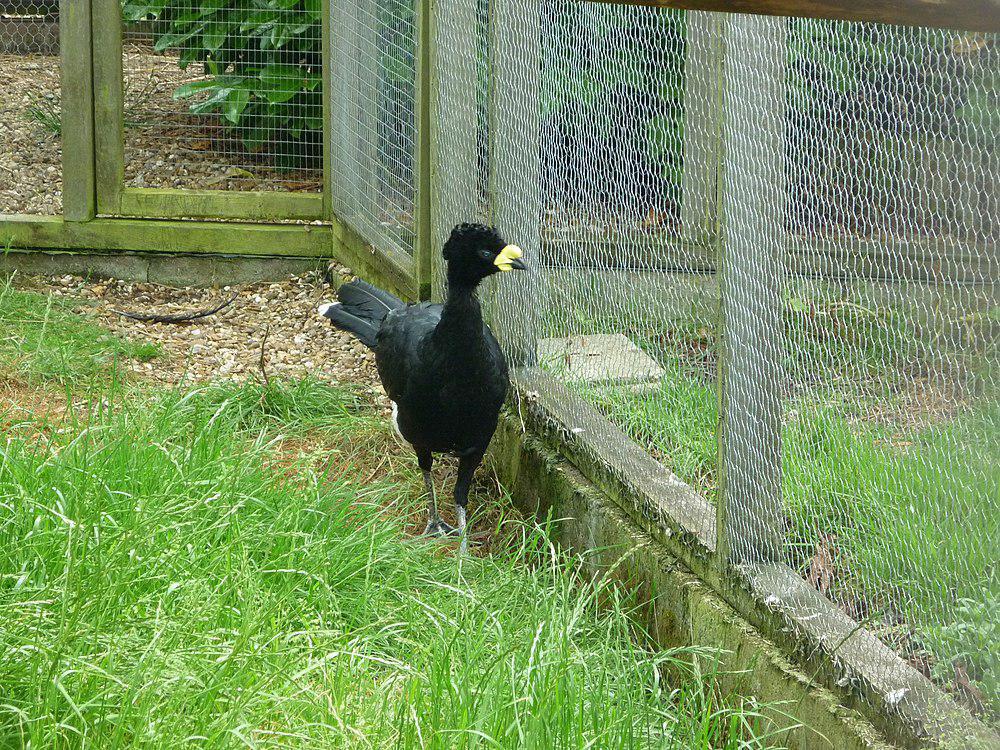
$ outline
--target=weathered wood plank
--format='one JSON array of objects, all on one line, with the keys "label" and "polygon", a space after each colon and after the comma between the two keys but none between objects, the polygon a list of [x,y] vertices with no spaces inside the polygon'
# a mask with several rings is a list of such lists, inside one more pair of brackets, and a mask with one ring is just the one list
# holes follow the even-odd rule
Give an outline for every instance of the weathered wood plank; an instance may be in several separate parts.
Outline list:
[{"label": "weathered wood plank", "polygon": [[[782,267],[787,275],[828,280],[856,281],[860,280],[899,283],[912,281],[933,284],[995,284],[1000,275],[1000,250],[995,247],[948,238],[854,238],[814,240],[788,235],[785,239]],[[566,238],[550,232],[543,235],[542,252],[539,262],[542,266],[552,267],[704,274],[715,274],[717,269],[714,247],[704,243],[680,240],[674,237],[659,238],[639,232],[610,235],[587,235],[576,238]],[[632,248],[635,252],[623,253],[622,246]]]},{"label": "weathered wood plank", "polygon": [[64,0],[60,15],[61,85],[62,122],[63,215],[67,221],[86,221],[94,217],[96,211],[94,119],[93,114],[91,0]]},{"label": "weathered wood plank", "polygon": [[[510,242],[522,246],[528,267],[540,256],[542,201],[541,191],[540,118],[542,4],[495,0],[489,7],[489,47],[491,73],[489,107],[490,165],[490,218]],[[540,311],[544,306],[545,291],[533,273],[499,274],[488,283],[486,300],[491,309],[504,311],[501,315],[492,315],[493,329],[512,362],[518,365],[533,365],[536,361]]]},{"label": "weathered wood plank", "polygon": [[356,274],[408,301],[416,301],[419,297],[413,258],[388,244],[385,248],[376,248],[348,224],[335,217],[333,225],[334,256],[350,266]]},{"label": "weathered wood plank", "polygon": [[337,255],[338,249],[332,228],[328,225],[294,224],[275,225],[243,223],[141,220],[137,219],[97,219],[87,222],[68,222],[56,217],[29,217],[0,215],[0,245],[20,249],[88,249],[98,251],[127,251],[311,257],[328,257]]},{"label": "weathered wood plank", "polygon": [[599,2],[624,3],[656,7],[774,16],[784,16],[946,28],[993,33],[1000,31],[1000,2],[996,0],[900,0],[863,0],[859,3],[848,0],[595,0]]},{"label": "weathered wood plank", "polygon": [[457,224],[481,219],[479,176],[479,114],[477,68],[479,34],[470,32],[477,28],[477,0],[449,0],[436,3],[434,11],[434,50],[432,168],[435,172],[432,184],[432,210],[434,227],[433,258],[435,269],[435,294],[440,296],[444,288],[444,266],[441,250],[452,228]]},{"label": "weathered wood plank", "polygon": [[418,0],[417,15],[417,61],[415,86],[416,98],[415,104],[416,138],[414,163],[416,180],[415,193],[416,232],[414,251],[414,261],[415,281],[420,299],[431,299],[433,285],[433,216],[432,149],[434,73],[433,62],[433,15],[435,6],[432,0]]},{"label": "weathered wood plank", "polygon": [[410,301],[416,300],[417,290],[413,281],[412,258],[397,251],[377,252],[352,229],[338,220],[330,224],[268,224],[99,218],[86,222],[68,222],[58,217],[32,217],[0,215],[0,245],[15,249],[121,251],[157,253],[186,253],[215,255],[274,256],[336,258],[352,267],[356,273]]},{"label": "weathered wood plank", "polygon": [[734,15],[726,19],[725,100],[723,106],[725,155],[721,185],[720,308],[718,465],[719,487],[718,546],[723,563],[773,562],[779,559],[784,549],[781,495],[781,372],[783,329],[782,310],[784,227],[784,111],[774,103],[783,101],[785,32],[781,19]]},{"label": "weathered wood plank", "polygon": [[323,182],[321,218],[328,220],[333,219],[333,192],[332,177],[334,168],[333,159],[334,138],[333,133],[333,67],[334,51],[332,45],[332,32],[331,25],[333,21],[331,6],[331,0],[322,0],[321,42],[322,58],[322,140],[323,156],[322,160]]},{"label": "weathered wood plank", "polygon": [[717,233],[718,174],[721,157],[721,85],[723,49],[722,25],[725,17],[706,13],[690,13],[687,18],[684,86],[683,172],[681,182],[681,219],[682,235],[686,240],[710,242]]},{"label": "weathered wood plank", "polygon": [[273,220],[320,220],[323,216],[323,195],[319,193],[300,193],[255,191],[241,192],[221,190],[187,190],[144,188],[126,188],[121,192],[119,215],[140,218],[172,219],[177,218],[214,218],[247,219],[262,222]]},{"label": "weathered wood plank", "polygon": [[101,214],[114,215],[119,212],[121,197],[124,186],[124,121],[123,62],[121,6],[119,0],[92,0],[93,51],[97,210]]}]

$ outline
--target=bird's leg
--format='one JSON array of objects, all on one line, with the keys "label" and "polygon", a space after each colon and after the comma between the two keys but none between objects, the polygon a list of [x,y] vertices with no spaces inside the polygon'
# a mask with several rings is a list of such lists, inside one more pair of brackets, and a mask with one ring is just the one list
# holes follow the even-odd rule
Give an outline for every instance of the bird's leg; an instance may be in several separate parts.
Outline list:
[{"label": "bird's leg", "polygon": [[428,520],[424,531],[424,535],[437,536],[448,535],[454,533],[455,529],[442,520],[438,514],[431,470],[433,461],[431,451],[417,450],[418,462],[422,471],[426,490],[428,497]]},{"label": "bird's leg", "polygon": [[460,552],[464,555],[467,551],[468,545],[466,519],[466,508],[468,501],[468,494],[475,471],[483,459],[483,452],[478,452],[460,458],[455,490],[455,500],[458,523],[458,532],[461,538]]}]

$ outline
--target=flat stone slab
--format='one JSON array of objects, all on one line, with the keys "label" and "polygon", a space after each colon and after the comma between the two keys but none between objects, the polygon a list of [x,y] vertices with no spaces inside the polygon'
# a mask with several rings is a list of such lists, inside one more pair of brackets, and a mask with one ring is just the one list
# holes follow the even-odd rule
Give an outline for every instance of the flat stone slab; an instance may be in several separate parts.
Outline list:
[{"label": "flat stone slab", "polygon": [[538,340],[539,365],[544,369],[572,382],[637,384],[658,381],[664,374],[663,368],[631,340],[621,334],[591,334]]}]

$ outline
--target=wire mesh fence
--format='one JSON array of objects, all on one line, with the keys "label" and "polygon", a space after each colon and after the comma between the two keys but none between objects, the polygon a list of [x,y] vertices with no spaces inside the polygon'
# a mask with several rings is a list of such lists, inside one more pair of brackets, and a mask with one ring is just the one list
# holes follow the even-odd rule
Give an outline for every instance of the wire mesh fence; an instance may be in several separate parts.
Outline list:
[{"label": "wire mesh fence", "polygon": [[315,2],[257,3],[235,0],[205,3],[198,0],[128,0],[123,3],[123,116],[125,128],[125,184],[131,187],[319,192],[322,188],[323,76],[322,6]]},{"label": "wire mesh fence", "polygon": [[362,0],[356,3],[334,3],[330,17],[332,49],[332,200],[336,213],[370,243],[412,254],[414,246],[415,154],[416,13],[413,0]]},{"label": "wire mesh fence", "polygon": [[538,366],[581,395],[707,500],[711,517],[724,508],[729,551],[737,561],[762,551],[778,558],[976,713],[995,722],[1000,704],[999,635],[995,615],[1000,594],[1000,495],[997,352],[1000,215],[997,202],[1000,48],[994,35],[855,23],[724,15],[554,0],[450,0],[436,16],[437,154],[436,247],[457,221],[494,221],[534,264],[532,279],[498,277],[484,293],[490,321],[513,360]]},{"label": "wire mesh fence", "polygon": [[4,0],[0,5],[0,150],[0,214],[54,215],[61,213],[61,68],[59,56],[59,32],[58,3],[50,0]]},{"label": "wire mesh fence", "polygon": [[[533,272],[499,275],[484,290],[486,314],[514,364],[536,367],[577,394],[703,498],[696,523],[723,530],[724,551],[736,561],[777,558],[987,721],[1000,721],[1000,570],[1000,394],[997,338],[1000,333],[1000,206],[996,184],[1000,127],[1000,45],[995,35],[854,23],[725,15],[562,0],[447,0],[433,5],[433,247],[440,248],[453,224],[471,219],[492,222],[524,250]],[[323,130],[329,127],[331,203],[336,215],[381,251],[414,252],[418,16],[414,0],[332,2],[328,19],[316,0],[252,3],[239,0],[128,0],[123,4],[126,183],[132,186],[244,190],[320,190]],[[53,2],[0,2],[0,182],[0,213],[59,213],[59,60],[52,36]],[[329,40],[330,118],[323,121],[323,23]]]}]

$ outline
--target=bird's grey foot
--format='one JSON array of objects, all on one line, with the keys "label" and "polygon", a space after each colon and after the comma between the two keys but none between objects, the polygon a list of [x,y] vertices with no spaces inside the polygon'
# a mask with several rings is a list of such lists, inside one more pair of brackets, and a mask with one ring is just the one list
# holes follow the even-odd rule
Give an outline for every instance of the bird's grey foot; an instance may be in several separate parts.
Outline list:
[{"label": "bird's grey foot", "polygon": [[460,554],[465,555],[468,550],[468,541],[466,517],[466,508],[458,505],[456,509],[458,524],[456,531],[461,540],[460,545]]},{"label": "bird's grey foot", "polygon": [[442,537],[449,536],[453,536],[458,533],[457,529],[441,519],[442,518],[436,516],[429,519],[424,531],[424,536],[438,536]]},{"label": "bird's grey foot", "polygon": [[424,531],[424,536],[450,536],[456,533],[454,527],[442,520],[438,514],[431,472],[428,470],[423,470],[423,477],[428,498],[428,521]]}]

